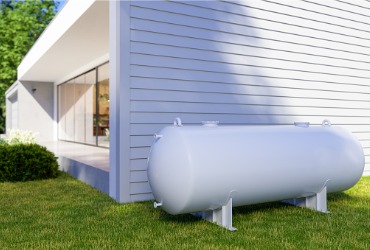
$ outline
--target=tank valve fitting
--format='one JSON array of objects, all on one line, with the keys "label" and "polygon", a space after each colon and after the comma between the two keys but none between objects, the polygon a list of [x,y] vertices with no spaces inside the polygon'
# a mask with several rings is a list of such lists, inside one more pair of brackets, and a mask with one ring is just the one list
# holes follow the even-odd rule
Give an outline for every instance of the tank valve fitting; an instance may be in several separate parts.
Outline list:
[{"label": "tank valve fitting", "polygon": [[181,127],[183,126],[182,123],[181,119],[178,117],[176,118],[175,118],[174,122],[174,126]]},{"label": "tank valve fitting", "polygon": [[162,205],[161,201],[160,203],[154,202],[154,208],[156,208],[162,206]]},{"label": "tank valve fitting", "polygon": [[157,139],[159,139],[163,137],[163,135],[159,134],[154,134],[154,138]]},{"label": "tank valve fitting", "polygon": [[331,124],[330,120],[326,119],[324,121],[323,119],[322,126],[331,126]]}]

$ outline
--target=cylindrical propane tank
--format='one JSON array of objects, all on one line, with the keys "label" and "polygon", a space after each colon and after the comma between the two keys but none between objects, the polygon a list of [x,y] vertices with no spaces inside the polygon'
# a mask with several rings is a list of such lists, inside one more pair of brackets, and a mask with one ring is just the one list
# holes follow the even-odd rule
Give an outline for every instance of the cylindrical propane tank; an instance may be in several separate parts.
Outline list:
[{"label": "cylindrical propane tank", "polygon": [[364,168],[364,155],[362,147],[356,138],[349,132],[341,127],[331,126],[330,122],[325,121],[319,126],[311,126],[307,123],[299,123],[289,126],[220,126],[215,122],[207,122],[202,126],[183,126],[178,118],[174,125],[166,127],[157,135],[156,141],[152,146],[148,162],[148,178],[154,197],[162,205],[164,210],[171,214],[177,214],[213,210],[223,206],[231,197],[233,207],[237,206],[304,197],[318,193],[326,186],[328,192],[333,192],[345,190],[355,185],[362,175]]}]

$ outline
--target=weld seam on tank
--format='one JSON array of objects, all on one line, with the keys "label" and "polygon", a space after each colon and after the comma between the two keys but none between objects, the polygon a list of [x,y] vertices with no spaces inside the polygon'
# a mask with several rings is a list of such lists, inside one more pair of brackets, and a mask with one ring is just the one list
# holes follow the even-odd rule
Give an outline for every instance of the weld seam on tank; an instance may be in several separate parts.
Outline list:
[{"label": "weld seam on tank", "polygon": [[299,127],[309,127],[310,123],[308,122],[294,122],[294,126]]},{"label": "weld seam on tank", "polygon": [[217,127],[219,125],[219,121],[202,121],[202,125],[206,127]]}]

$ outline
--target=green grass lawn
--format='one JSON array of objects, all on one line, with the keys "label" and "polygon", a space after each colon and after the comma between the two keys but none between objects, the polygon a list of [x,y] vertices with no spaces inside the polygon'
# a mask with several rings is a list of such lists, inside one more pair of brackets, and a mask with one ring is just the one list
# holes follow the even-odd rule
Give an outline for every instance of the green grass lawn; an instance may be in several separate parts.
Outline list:
[{"label": "green grass lawn", "polygon": [[357,185],[348,191],[329,195],[328,207],[332,214],[325,214],[284,204],[280,202],[233,208],[233,224],[239,231],[231,232],[218,226],[189,215],[172,216],[159,209],[153,209],[153,202],[146,202],[122,205],[118,204],[106,195],[62,173],[58,179],[20,183],[0,183],[0,249],[142,249],[365,249],[370,250],[370,177],[363,177]]}]

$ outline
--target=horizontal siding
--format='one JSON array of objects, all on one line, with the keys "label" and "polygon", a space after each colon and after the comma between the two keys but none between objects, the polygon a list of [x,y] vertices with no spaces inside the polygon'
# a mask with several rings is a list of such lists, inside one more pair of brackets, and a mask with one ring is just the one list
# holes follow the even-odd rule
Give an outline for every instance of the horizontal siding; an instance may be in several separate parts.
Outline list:
[{"label": "horizontal siding", "polygon": [[[156,27],[165,35],[170,35],[182,38],[199,39],[203,44],[208,41],[206,37],[212,37],[211,42],[215,42],[222,46],[234,45],[234,47],[243,47],[247,49],[256,46],[263,48],[273,48],[277,45],[277,49],[297,51],[303,53],[311,50],[313,54],[322,54],[322,57],[326,57],[330,58],[335,53],[337,57],[342,58],[342,60],[346,60],[351,61],[351,55],[355,54],[357,58],[352,60],[364,63],[368,60],[369,54],[365,53],[364,50],[368,50],[368,47],[362,46],[356,46],[339,43],[334,40],[331,42],[327,42],[317,39],[311,39],[313,44],[310,46],[306,38],[301,38],[298,36],[287,36],[282,40],[276,41],[275,37],[280,34],[273,34],[266,35],[265,41],[261,44],[257,43],[258,39],[249,37],[249,39],[241,35],[234,35],[226,33],[222,36],[216,38],[217,32],[213,31],[184,27],[178,27],[173,24],[154,23],[153,25],[150,21],[137,20],[136,26],[144,28],[134,32],[142,32],[153,33]],[[302,40],[299,44],[298,38]]]},{"label": "horizontal siding", "polygon": [[[359,132],[355,132],[353,134],[358,138],[360,139],[358,140],[370,140],[370,133]],[[147,144],[137,144],[137,146],[140,145],[140,146],[145,145]]]},{"label": "horizontal siding", "polygon": [[130,181],[133,182],[146,182],[148,181],[147,172],[146,170],[138,170],[134,171],[136,170],[130,172]]},{"label": "horizontal siding", "polygon": [[[358,77],[369,77],[369,69],[360,63],[356,64],[352,62],[351,64],[344,60],[339,61],[332,59],[323,57],[324,60],[319,62],[315,61],[315,56],[302,54],[298,59],[296,54],[288,51],[285,52],[279,51],[272,52],[269,50],[257,48],[250,52],[242,54],[243,53],[227,53],[205,49],[200,49],[189,47],[180,47],[180,45],[158,45],[147,42],[135,42],[131,48],[131,51],[135,53],[133,64],[138,56],[155,56],[186,59],[206,62],[225,63],[238,66],[245,66],[247,61],[253,62],[253,60],[260,59],[264,59],[265,61],[258,62],[264,65],[252,65],[256,67],[259,66],[272,67],[270,66],[283,61],[292,69],[301,71],[310,66],[310,72],[314,71],[319,72],[324,71],[328,74],[336,75],[348,75],[352,76],[355,71]],[[342,70],[339,74],[338,67]]]},{"label": "horizontal siding", "polygon": [[[351,68],[361,70],[367,70],[366,66],[368,55],[359,54],[355,59],[348,56],[352,53],[338,51],[328,53],[328,48],[310,47],[304,46],[301,44],[289,44],[274,42],[266,42],[262,44],[251,43],[248,39],[247,43],[239,44],[234,41],[222,41],[202,39],[195,37],[166,34],[160,34],[141,30],[132,32],[132,38],[136,41],[131,45],[135,51],[144,53],[149,47],[161,49],[165,46],[166,50],[162,53],[168,53],[167,51],[173,51],[179,48],[190,53],[187,57],[197,55],[200,53],[215,58],[226,60],[229,58],[244,58],[248,56],[252,59],[256,59],[268,57],[270,60],[283,61],[287,60],[294,61],[308,65],[314,64],[323,65],[330,65],[345,68]],[[160,45],[153,45],[153,39],[160,41]],[[154,50],[150,53],[156,53]]]},{"label": "horizontal siding", "polygon": [[247,1],[195,1],[177,2],[135,1],[131,3],[130,90],[130,124],[131,156],[130,190],[133,201],[152,199],[147,173],[147,158],[154,139],[152,135],[173,122],[174,117],[181,117],[184,124],[198,124],[205,120],[217,120],[226,125],[287,125],[297,121],[307,121],[317,125],[329,118],[333,124],[345,127],[354,133],[363,146],[368,170],[370,165],[370,17],[368,13],[370,5],[367,1],[350,3],[336,0],[320,1],[307,0],[301,1],[253,0]]},{"label": "horizontal siding", "polygon": [[[358,100],[350,99],[344,99],[349,96],[344,93],[340,93],[336,95],[335,91],[324,93],[328,97],[326,98],[318,97],[313,94],[318,92],[316,91],[308,90],[294,91],[298,93],[301,92],[301,95],[290,96],[282,90],[280,90],[281,94],[268,95],[268,91],[263,88],[246,86],[245,88],[237,88],[231,92],[223,92],[221,87],[220,92],[212,93],[199,91],[195,92],[190,90],[187,85],[187,90],[182,90],[140,89],[132,89],[131,94],[132,101],[137,102],[145,101],[160,102],[174,102],[197,103],[234,105],[232,104],[247,105],[276,106],[283,107],[300,107],[323,108],[341,108],[345,110],[370,110],[365,106],[370,103],[365,99],[366,95],[360,94],[358,96]],[[249,92],[248,88],[252,88],[253,90]],[[238,93],[237,89],[241,89]],[[281,101],[283,97],[285,101]]]},{"label": "horizontal siding", "polygon": [[143,159],[132,159],[131,162],[131,171],[146,171],[147,169],[147,160],[145,156]]},{"label": "horizontal siding", "polygon": [[[336,50],[352,52],[360,54],[364,54],[363,49],[368,47],[369,38],[368,33],[363,32],[362,36],[351,35],[347,30],[342,33],[330,31],[323,32],[313,27],[299,27],[288,24],[284,24],[274,21],[269,21],[259,20],[259,26],[250,25],[251,21],[247,20],[244,21],[244,25],[222,22],[218,22],[215,20],[206,20],[203,18],[199,18],[192,16],[172,14],[168,14],[168,12],[161,12],[154,16],[152,10],[148,10],[141,14],[146,16],[145,21],[139,17],[133,19],[133,28],[138,29],[142,26],[146,26],[151,22],[151,27],[146,28],[151,31],[156,30],[170,32],[177,34],[191,35],[192,33],[202,38],[219,36],[214,33],[222,33],[223,37],[220,39],[226,41],[228,36],[237,43],[243,43],[247,38],[252,37],[255,39],[265,37],[271,40],[278,35],[282,42],[291,40],[302,41],[302,44],[312,44],[316,46],[331,48],[331,50]],[[343,44],[348,48],[342,49]],[[263,27],[273,27],[274,28],[260,28]],[[170,24],[167,20],[171,20]]]},{"label": "horizontal siding", "polygon": [[[276,76],[272,75],[263,75],[261,71],[251,72],[244,72],[237,74],[232,74],[224,72],[220,72],[200,70],[192,70],[192,74],[187,73],[190,69],[183,69],[171,67],[160,67],[144,65],[133,65],[131,68],[131,73],[133,77],[151,78],[154,79],[194,81],[201,82],[222,83],[229,84],[227,83],[242,84],[250,83],[255,86],[262,86],[265,82],[265,86],[275,86],[278,82],[286,81],[288,85],[292,81],[300,81],[299,88],[301,84],[309,82],[309,84],[314,83],[333,84],[342,85],[343,90],[345,85],[350,93],[353,86],[360,85],[358,79],[347,82],[342,80],[336,82],[332,79],[335,77],[326,76],[318,79],[304,78],[300,75],[287,75],[286,72],[280,72],[281,74]],[[361,84],[362,87],[367,85]],[[331,90],[335,91],[335,87]],[[208,90],[212,92],[212,89]]]},{"label": "horizontal siding", "polygon": [[[251,98],[254,96],[279,97],[290,98],[291,100],[299,98],[308,98],[326,101],[327,100],[330,102],[334,100],[357,101],[370,102],[367,98],[369,89],[368,87],[355,85],[347,86],[347,89],[343,87],[344,84],[322,82],[304,81],[297,79],[268,78],[263,76],[250,76],[243,78],[238,76],[228,82],[221,82],[219,77],[207,78],[203,79],[197,74],[190,76],[186,75],[184,71],[173,71],[167,68],[167,72],[171,74],[168,78],[155,78],[160,74],[163,69],[154,71],[158,74],[153,74],[153,71],[143,68],[142,78],[136,77],[132,77],[131,88],[132,91],[131,96],[132,99],[139,98],[137,94],[137,90],[161,90],[187,92],[202,95],[206,93],[229,94],[240,97],[245,96]],[[310,92],[305,92],[301,95],[286,95],[287,91],[297,91],[295,92],[307,90]],[[306,94],[313,92],[323,94],[327,96],[322,97],[322,95],[310,96]],[[344,94],[343,99],[337,96],[331,97],[333,95],[337,95]],[[142,98],[148,97],[144,95]]]},{"label": "horizontal siding", "polygon": [[149,194],[151,193],[151,189],[148,182],[147,181],[145,182],[132,182],[130,185],[130,187],[132,194],[136,194],[136,195],[140,194],[144,195]]},{"label": "horizontal siding", "polygon": [[155,199],[154,198],[151,192],[150,193],[144,194],[132,194],[131,197],[131,201],[133,202],[137,202],[149,200]]},{"label": "horizontal siding", "polygon": [[[355,82],[359,84],[366,84],[370,79],[369,75],[360,75],[356,74],[352,75],[336,72],[338,73],[331,72],[325,69],[321,72],[313,66],[305,68],[301,66],[292,67],[288,68],[284,68],[285,64],[288,65],[292,63],[285,61],[283,66],[278,66],[279,64],[266,60],[262,62],[247,62],[243,65],[237,64],[214,62],[212,62],[205,60],[178,58],[163,56],[133,54],[131,57],[132,65],[145,66],[150,70],[150,68],[177,69],[185,71],[194,71],[205,74],[211,74],[215,77],[216,76],[227,78],[233,77],[229,75],[246,76],[257,75],[263,72],[270,76],[279,75],[283,78],[289,78],[298,79],[302,78],[311,81],[328,81],[337,82],[342,84]],[[342,71],[346,71],[343,68]]]},{"label": "horizontal siding", "polygon": [[[132,19],[133,25],[133,32],[144,31],[159,34],[169,34],[167,35],[195,38],[201,40],[224,42],[230,44],[237,44],[242,46],[255,45],[288,45],[299,48],[322,49],[323,55],[333,56],[332,51],[343,52],[341,55],[349,59],[354,52],[358,57],[369,55],[361,48],[367,48],[367,38],[360,42],[358,36],[354,36],[354,40],[351,44],[346,38],[351,37],[351,33],[347,30],[342,32],[348,35],[345,37],[334,36],[334,32],[327,32],[319,36],[307,36],[307,33],[312,34],[316,34],[314,28],[304,31],[296,28],[291,32],[284,31],[291,28],[288,24],[283,27],[276,27],[276,23],[266,24],[269,29],[261,29],[250,27],[251,20],[248,18],[244,21],[244,25],[239,25],[211,20],[206,24],[200,19],[195,17],[196,24],[190,20],[184,21],[188,16],[181,15],[177,20],[166,21],[161,17],[167,13],[157,11],[156,15],[147,15],[151,17],[145,19],[139,18]],[[336,30],[341,27],[335,27]],[[246,30],[239,31],[244,28]],[[165,19],[170,19],[170,16]],[[316,28],[318,24],[316,21]]]}]

